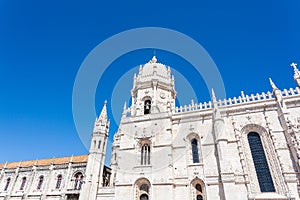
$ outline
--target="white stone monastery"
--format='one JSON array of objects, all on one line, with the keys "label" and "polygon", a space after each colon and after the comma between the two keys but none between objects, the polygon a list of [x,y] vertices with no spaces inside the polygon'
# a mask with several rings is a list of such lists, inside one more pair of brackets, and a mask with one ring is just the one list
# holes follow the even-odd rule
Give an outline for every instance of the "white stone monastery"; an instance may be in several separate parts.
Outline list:
[{"label": "white stone monastery", "polygon": [[229,200],[300,200],[300,88],[300,74],[295,63],[291,64],[294,68],[294,79],[298,87],[282,90],[278,89],[270,78],[272,92],[257,94],[245,95],[242,91],[241,96],[218,101],[212,89],[212,100],[208,102],[177,107],[175,105],[176,94],[174,78],[171,74],[170,68],[160,63],[153,57],[149,62],[140,67],[138,74],[134,76],[133,87],[131,91],[132,103],[128,108],[124,104],[124,109],[117,134],[115,132],[110,166],[104,166],[109,128],[109,123],[105,103],[100,116],[96,119],[88,155],[7,163],[0,165],[0,200],[45,200],[97,200]]}]

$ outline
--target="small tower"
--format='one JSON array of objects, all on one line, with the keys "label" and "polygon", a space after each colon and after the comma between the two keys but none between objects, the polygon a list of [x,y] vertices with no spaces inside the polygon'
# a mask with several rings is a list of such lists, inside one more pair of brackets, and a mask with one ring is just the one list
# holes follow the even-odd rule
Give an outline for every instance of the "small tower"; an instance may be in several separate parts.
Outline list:
[{"label": "small tower", "polygon": [[80,195],[80,200],[85,200],[87,199],[92,200],[96,200],[97,188],[102,186],[102,178],[104,166],[106,148],[109,129],[110,124],[107,115],[107,110],[106,106],[107,102],[105,101],[99,118],[96,118],[92,135],[91,143],[89,152],[88,159],[86,174],[86,180]]},{"label": "small tower", "polygon": [[[291,124],[290,117],[292,117],[289,112],[285,103],[281,92],[276,86],[270,77],[270,83],[273,89],[273,94],[275,97],[277,105],[277,110],[278,118],[283,129],[285,138],[286,138],[287,143],[291,155],[292,161],[294,164],[298,173],[300,172],[300,168],[299,164],[300,160],[298,155],[300,155],[300,153],[299,149],[297,145],[298,143],[297,139],[296,132]],[[295,69],[295,80],[298,85],[300,78],[299,80],[298,73],[299,73],[297,68],[293,68]],[[298,174],[298,178],[299,180],[299,176]],[[296,67],[296,66],[297,65],[293,66]]]},{"label": "small tower", "polygon": [[235,184],[234,174],[232,169],[231,156],[231,151],[228,144],[229,137],[225,122],[221,115],[220,109],[218,106],[217,100],[213,89],[212,88],[211,97],[212,97],[213,109],[212,117],[213,123],[213,135],[215,142],[216,157],[219,168],[220,178],[222,190],[224,198],[225,199],[237,199],[232,191],[232,187],[233,189]]},{"label": "small tower", "polygon": [[166,112],[171,110],[175,108],[175,104],[176,92],[174,86],[174,80],[172,76],[171,77],[170,67],[166,67],[164,64],[158,63],[155,55],[149,62],[142,66],[140,66],[138,76],[134,75],[133,87],[131,91],[132,98],[131,113],[132,116],[137,116],[150,114],[155,113]]}]

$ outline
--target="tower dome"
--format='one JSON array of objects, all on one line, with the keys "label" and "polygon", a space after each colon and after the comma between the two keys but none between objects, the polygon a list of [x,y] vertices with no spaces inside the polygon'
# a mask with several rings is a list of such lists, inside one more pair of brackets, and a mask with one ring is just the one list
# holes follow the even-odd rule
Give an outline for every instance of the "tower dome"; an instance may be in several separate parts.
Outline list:
[{"label": "tower dome", "polygon": [[134,75],[134,80],[133,87],[131,91],[133,107],[133,115],[138,115],[154,113],[166,111],[170,108],[175,106],[176,90],[175,92],[174,78],[171,74],[170,68],[163,64],[157,62],[157,58],[154,56],[149,62],[145,64],[140,66],[138,75]]}]

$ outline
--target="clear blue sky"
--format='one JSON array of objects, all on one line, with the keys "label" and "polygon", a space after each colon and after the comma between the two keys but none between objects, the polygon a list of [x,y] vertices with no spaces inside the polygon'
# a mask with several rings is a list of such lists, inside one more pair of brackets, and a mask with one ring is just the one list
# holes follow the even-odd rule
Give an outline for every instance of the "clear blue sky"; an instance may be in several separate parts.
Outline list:
[{"label": "clear blue sky", "polygon": [[[275,1],[165,1],[65,1],[1,0],[0,5],[0,132],[1,136],[0,155],[0,162],[83,154],[87,153],[78,136],[74,125],[72,111],[72,90],[77,71],[88,53],[101,42],[113,35],[129,29],[141,27],[162,27],[172,29],[183,33],[194,39],[202,45],[214,60],[222,76],[226,89],[227,97],[239,96],[241,90],[248,94],[271,90],[267,78],[272,78],[280,89],[295,87],[292,68],[288,65],[292,62],[300,62],[300,4],[299,0]],[[122,75],[133,67],[146,62],[153,56],[153,50],[147,49],[130,53],[122,56],[109,67],[99,85],[96,97],[96,109],[99,114],[105,98],[110,105],[112,90],[116,83]],[[171,53],[157,50],[156,54],[160,62],[166,63],[182,73],[190,82],[193,87],[199,87],[198,99],[205,101],[209,99],[207,89],[200,78],[194,78],[192,69],[186,61]],[[110,139],[117,129],[117,121],[112,120]],[[87,128],[87,134],[91,134],[93,121]],[[109,115],[113,114],[109,106]],[[122,108],[123,102],[118,107]]]}]

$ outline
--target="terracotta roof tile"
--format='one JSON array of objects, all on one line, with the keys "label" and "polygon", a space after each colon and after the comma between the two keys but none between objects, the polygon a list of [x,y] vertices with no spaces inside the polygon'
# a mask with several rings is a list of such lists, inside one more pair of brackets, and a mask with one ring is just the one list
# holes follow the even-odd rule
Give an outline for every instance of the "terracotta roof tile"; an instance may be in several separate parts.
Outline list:
[{"label": "terracotta roof tile", "polygon": [[[55,165],[70,163],[71,158],[73,163],[78,163],[87,162],[88,156],[89,155],[80,155],[78,156],[72,156],[57,158],[50,158],[38,160],[33,160],[17,162],[10,162],[6,164],[6,170],[7,169],[12,169],[17,168],[20,164],[20,167],[31,167],[37,164],[37,166],[44,166],[51,165],[52,161]],[[1,163],[3,164],[0,164],[0,168],[1,170],[4,166],[5,168],[5,164]]]}]

